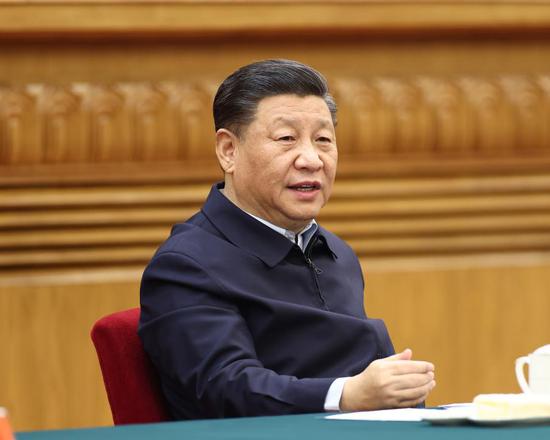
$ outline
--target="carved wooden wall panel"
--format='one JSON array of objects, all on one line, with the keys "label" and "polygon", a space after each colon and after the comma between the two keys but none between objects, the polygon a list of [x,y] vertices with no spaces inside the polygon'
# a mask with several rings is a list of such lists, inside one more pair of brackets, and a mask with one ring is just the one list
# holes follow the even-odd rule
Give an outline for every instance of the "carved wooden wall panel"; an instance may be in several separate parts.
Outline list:
[{"label": "carved wooden wall panel", "polygon": [[550,94],[548,77],[503,76],[495,78],[470,77],[450,78],[422,77],[414,78],[375,78],[368,80],[336,80],[335,93],[340,110],[339,145],[344,156],[364,155],[368,157],[389,156],[397,155],[439,157],[496,157],[550,154],[550,139],[547,126],[550,121]]},{"label": "carved wooden wall panel", "polygon": [[[539,156],[550,157],[550,76],[521,76],[440,78],[434,77],[406,78],[333,78],[333,90],[339,106],[338,141],[342,160],[363,157],[370,160],[403,156],[436,159],[449,157],[484,158]],[[209,82],[187,83],[164,82],[160,83],[120,83],[112,85],[81,83],[60,86],[33,84],[20,88],[0,87],[0,166],[38,164],[184,162],[199,160],[214,161],[211,105],[216,84]]]},{"label": "carved wooden wall panel", "polygon": [[32,84],[22,88],[0,87],[0,148],[2,152],[0,167],[9,165],[137,162],[178,161],[211,157],[211,138],[212,128],[210,124],[212,84],[129,84],[121,83],[116,85],[90,84],[74,84],[63,86]]}]

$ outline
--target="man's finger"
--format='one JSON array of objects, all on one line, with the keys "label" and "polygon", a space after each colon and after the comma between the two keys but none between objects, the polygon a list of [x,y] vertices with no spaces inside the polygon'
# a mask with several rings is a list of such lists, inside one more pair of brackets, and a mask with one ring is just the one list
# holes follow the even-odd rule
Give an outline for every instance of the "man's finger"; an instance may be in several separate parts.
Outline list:
[{"label": "man's finger", "polygon": [[433,372],[430,372],[421,374],[419,373],[398,376],[395,385],[395,390],[397,391],[409,389],[422,387],[428,384],[434,380],[434,376]]},{"label": "man's finger", "polygon": [[414,407],[426,401],[427,396],[423,396],[423,397],[417,399],[405,401],[401,401],[396,404],[396,407],[401,408],[409,408]]},{"label": "man's finger", "polygon": [[382,360],[386,360],[395,361],[400,360],[408,360],[412,359],[412,350],[407,348],[401,352],[387,357]]},{"label": "man's finger", "polygon": [[436,369],[432,363],[424,361],[401,360],[397,360],[389,363],[385,366],[392,374],[399,375],[404,374],[423,373],[432,372]]},{"label": "man's finger", "polygon": [[431,390],[435,387],[435,380],[433,380],[419,387],[400,390],[395,394],[397,398],[399,403],[419,401],[420,402],[426,399]]}]

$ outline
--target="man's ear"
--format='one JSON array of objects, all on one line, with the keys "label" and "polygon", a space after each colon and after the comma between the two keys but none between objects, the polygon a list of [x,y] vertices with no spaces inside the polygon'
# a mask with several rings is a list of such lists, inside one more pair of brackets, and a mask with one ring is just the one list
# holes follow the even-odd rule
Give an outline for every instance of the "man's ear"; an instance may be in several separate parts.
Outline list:
[{"label": "man's ear", "polygon": [[232,174],[234,167],[236,156],[238,152],[238,148],[237,144],[238,140],[236,135],[230,131],[222,128],[216,132],[216,154],[221,167],[226,174]]}]

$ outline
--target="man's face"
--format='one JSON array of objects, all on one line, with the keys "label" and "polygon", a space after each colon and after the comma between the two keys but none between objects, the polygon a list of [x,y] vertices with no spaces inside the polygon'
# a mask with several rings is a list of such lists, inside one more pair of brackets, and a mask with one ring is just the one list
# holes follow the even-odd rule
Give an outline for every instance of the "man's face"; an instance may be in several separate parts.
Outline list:
[{"label": "man's face", "polygon": [[279,95],[263,99],[259,102],[254,120],[244,129],[240,137],[233,137],[234,145],[234,153],[231,167],[225,171],[230,177],[230,185],[226,175],[226,195],[242,209],[281,227],[295,231],[299,231],[318,215],[319,211],[329,199],[335,176],[337,161],[337,150],[334,127],[329,109],[323,99],[316,96]]}]

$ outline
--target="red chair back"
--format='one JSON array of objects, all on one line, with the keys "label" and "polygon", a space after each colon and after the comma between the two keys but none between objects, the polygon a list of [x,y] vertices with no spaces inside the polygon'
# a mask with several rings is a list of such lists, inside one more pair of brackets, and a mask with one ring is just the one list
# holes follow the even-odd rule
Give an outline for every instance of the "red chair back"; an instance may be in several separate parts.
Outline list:
[{"label": "red chair back", "polygon": [[138,423],[149,423],[170,420],[165,401],[161,391],[158,377],[151,363],[144,350],[137,333],[140,312],[139,307],[114,313],[99,319],[92,328],[91,336],[97,352],[105,386],[115,425]]}]

